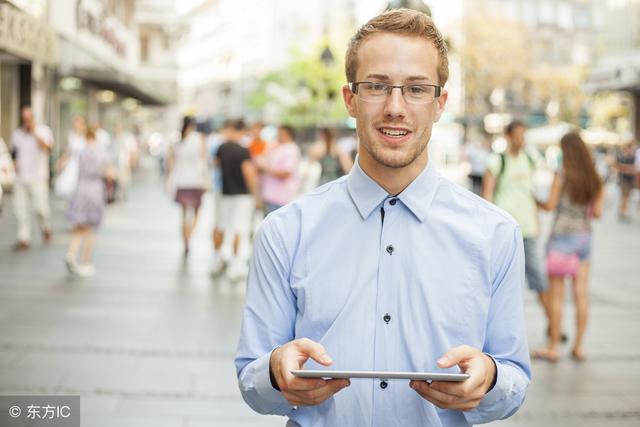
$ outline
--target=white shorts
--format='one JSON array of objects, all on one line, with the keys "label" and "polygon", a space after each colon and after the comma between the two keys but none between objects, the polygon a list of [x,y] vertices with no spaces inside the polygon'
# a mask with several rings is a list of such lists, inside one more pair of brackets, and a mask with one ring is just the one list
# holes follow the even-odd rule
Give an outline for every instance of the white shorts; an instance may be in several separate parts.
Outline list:
[{"label": "white shorts", "polygon": [[251,230],[253,213],[255,209],[255,202],[252,195],[222,195],[219,204],[220,208],[216,209],[218,217],[216,220],[216,227],[226,234],[234,235],[237,234],[249,234]]}]

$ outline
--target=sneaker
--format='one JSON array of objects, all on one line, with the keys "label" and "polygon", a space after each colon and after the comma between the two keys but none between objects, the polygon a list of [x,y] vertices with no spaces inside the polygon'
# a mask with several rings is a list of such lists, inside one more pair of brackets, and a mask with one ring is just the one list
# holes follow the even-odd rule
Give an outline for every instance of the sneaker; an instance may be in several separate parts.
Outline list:
[{"label": "sneaker", "polygon": [[29,249],[30,247],[29,243],[26,241],[17,241],[12,247],[14,251],[24,251]]},{"label": "sneaker", "polygon": [[242,263],[238,262],[233,262],[229,267],[226,272],[226,276],[228,280],[234,283],[242,282],[243,280],[247,278],[248,272],[247,266]]},{"label": "sneaker", "polygon": [[42,237],[44,242],[46,243],[50,243],[52,239],[52,235],[50,230],[47,229],[42,231]]},{"label": "sneaker", "polygon": [[94,266],[90,264],[85,264],[77,267],[77,274],[82,277],[89,277],[94,276],[96,271]]},{"label": "sneaker", "polygon": [[220,276],[224,272],[227,267],[226,263],[220,257],[216,257],[214,260],[213,265],[211,271],[211,275],[212,277],[216,277]]},{"label": "sneaker", "polygon": [[65,258],[65,264],[68,272],[73,275],[77,275],[78,273],[78,267],[74,259],[69,255],[68,254]]}]

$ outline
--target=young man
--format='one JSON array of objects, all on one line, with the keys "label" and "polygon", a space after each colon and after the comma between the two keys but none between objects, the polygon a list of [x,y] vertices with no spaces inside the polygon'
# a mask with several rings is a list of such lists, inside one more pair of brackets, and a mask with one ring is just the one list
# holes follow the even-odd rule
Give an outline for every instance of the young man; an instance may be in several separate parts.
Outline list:
[{"label": "young man", "polygon": [[539,232],[537,204],[533,194],[534,189],[533,176],[540,157],[535,151],[527,152],[525,148],[525,140],[524,136],[526,127],[522,121],[515,120],[508,124],[505,130],[505,135],[507,142],[507,151],[503,154],[494,154],[489,158],[484,178],[483,191],[483,197],[511,214],[520,226],[523,238],[525,257],[525,273],[529,288],[537,293],[539,299],[548,322],[550,318],[550,302],[546,292],[548,285],[537,250],[537,236]]},{"label": "young man", "polygon": [[215,248],[217,252],[214,267],[214,274],[220,273],[227,265],[227,275],[230,280],[237,281],[246,277],[250,252],[250,236],[252,215],[258,203],[258,178],[257,171],[250,157],[249,151],[241,145],[240,141],[243,135],[244,125],[243,120],[236,120],[232,126],[232,132],[228,135],[229,139],[220,146],[216,153],[217,165],[222,173],[221,217],[217,220],[223,236],[219,246]]},{"label": "young man", "polygon": [[[524,263],[521,235],[517,224],[500,210],[443,178],[429,162],[427,146],[433,123],[439,119],[448,97],[443,87],[448,77],[446,44],[430,18],[422,13],[401,9],[383,13],[363,26],[350,42],[346,63],[348,85],[342,89],[346,107],[357,122],[359,157],[351,172],[269,215],[256,238],[250,270],[245,311],[236,362],[240,388],[245,401],[258,413],[288,415],[291,425],[460,426],[486,422],[511,415],[521,406],[530,377],[530,365],[523,321],[522,290]],[[407,381],[301,379],[289,372],[303,367],[312,369],[320,365],[339,370],[412,371],[463,371],[471,376],[462,383]]]},{"label": "young man", "polygon": [[30,245],[32,207],[36,212],[44,242],[51,241],[51,232],[49,198],[49,158],[53,143],[52,131],[46,125],[36,124],[32,109],[28,106],[21,109],[21,126],[12,133],[12,149],[15,154],[15,164],[16,176],[14,200],[14,208],[18,226],[16,243],[13,248],[18,251],[28,249]]}]

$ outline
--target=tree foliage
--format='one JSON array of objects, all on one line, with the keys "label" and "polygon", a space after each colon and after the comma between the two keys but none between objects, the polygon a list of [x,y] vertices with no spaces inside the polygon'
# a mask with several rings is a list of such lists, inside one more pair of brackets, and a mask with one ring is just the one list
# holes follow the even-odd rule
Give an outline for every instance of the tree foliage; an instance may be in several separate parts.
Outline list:
[{"label": "tree foliage", "polygon": [[334,59],[332,63],[325,64],[321,59],[321,54],[326,45],[319,44],[315,48],[304,54],[298,51],[293,53],[293,61],[283,69],[272,72],[261,78],[256,89],[250,95],[248,101],[249,107],[264,114],[281,123],[286,123],[300,127],[318,125],[333,125],[341,123],[348,117],[344,106],[341,93],[342,87],[345,83],[343,51],[336,55],[337,49],[331,48]]}]

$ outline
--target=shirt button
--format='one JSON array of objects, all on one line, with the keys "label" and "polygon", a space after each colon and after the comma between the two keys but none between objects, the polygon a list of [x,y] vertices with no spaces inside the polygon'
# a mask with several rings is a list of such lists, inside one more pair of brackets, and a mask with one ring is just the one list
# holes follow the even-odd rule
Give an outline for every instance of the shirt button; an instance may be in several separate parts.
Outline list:
[{"label": "shirt button", "polygon": [[393,253],[394,249],[393,245],[389,245],[386,247],[386,251],[391,255]]},{"label": "shirt button", "polygon": [[388,324],[390,322],[391,318],[391,316],[387,313],[386,313],[383,318],[384,322]]},{"label": "shirt button", "polygon": [[380,388],[383,389],[383,390],[387,388],[388,384],[386,381],[382,380],[380,383]]},{"label": "shirt button", "polygon": [[391,206],[395,206],[397,201],[397,199],[393,198],[395,199],[391,199],[389,202],[389,203]]}]

